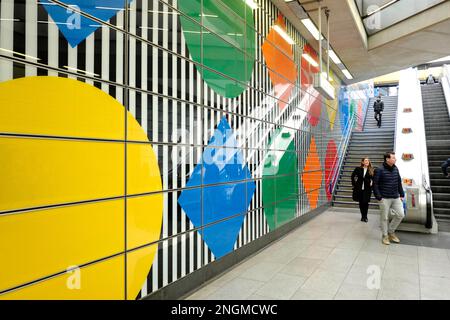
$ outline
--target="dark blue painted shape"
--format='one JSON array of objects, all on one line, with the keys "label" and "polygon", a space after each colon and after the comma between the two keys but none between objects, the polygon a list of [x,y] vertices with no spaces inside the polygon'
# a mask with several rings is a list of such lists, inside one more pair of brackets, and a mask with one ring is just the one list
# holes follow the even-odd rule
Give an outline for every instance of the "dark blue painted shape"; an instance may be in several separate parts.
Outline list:
[{"label": "dark blue painted shape", "polygon": [[[210,140],[199,164],[195,167],[186,187],[199,187],[191,190],[184,190],[179,197],[178,201],[195,227],[202,228],[199,233],[217,259],[232,251],[242,225],[248,207],[255,190],[255,183],[251,181],[244,181],[252,178],[248,168],[244,163],[241,152],[237,147],[237,143],[233,133],[225,117],[223,117]],[[203,228],[205,225],[225,219],[219,223]],[[204,187],[200,188],[203,183]]]}]

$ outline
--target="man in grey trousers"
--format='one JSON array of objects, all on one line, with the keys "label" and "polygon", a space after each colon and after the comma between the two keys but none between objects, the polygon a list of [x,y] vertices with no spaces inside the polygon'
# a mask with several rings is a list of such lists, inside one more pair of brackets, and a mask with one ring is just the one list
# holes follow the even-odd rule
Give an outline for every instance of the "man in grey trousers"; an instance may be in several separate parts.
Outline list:
[{"label": "man in grey trousers", "polygon": [[[395,231],[404,217],[403,203],[404,193],[398,168],[395,165],[396,160],[394,152],[387,152],[384,156],[384,163],[375,171],[373,188],[375,197],[379,202],[380,208],[380,215],[382,234],[382,244],[389,245],[391,241],[399,244],[400,241],[395,234]],[[393,209],[394,216],[391,222],[389,224],[389,212]]]}]

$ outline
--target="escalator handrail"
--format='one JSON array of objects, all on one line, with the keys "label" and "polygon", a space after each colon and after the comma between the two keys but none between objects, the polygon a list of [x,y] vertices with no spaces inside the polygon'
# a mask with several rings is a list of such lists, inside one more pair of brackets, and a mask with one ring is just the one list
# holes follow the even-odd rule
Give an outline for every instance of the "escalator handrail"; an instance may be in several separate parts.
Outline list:
[{"label": "escalator handrail", "polygon": [[431,188],[426,180],[426,175],[422,173],[423,186],[426,192],[426,215],[427,213],[425,227],[429,229],[431,229],[433,225],[432,216],[434,212],[433,201],[433,196]]}]

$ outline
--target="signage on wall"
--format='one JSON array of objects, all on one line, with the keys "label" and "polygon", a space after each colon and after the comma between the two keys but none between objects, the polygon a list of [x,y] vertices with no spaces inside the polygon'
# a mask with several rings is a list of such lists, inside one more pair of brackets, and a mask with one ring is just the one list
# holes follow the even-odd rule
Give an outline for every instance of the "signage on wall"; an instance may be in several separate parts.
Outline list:
[{"label": "signage on wall", "polygon": [[411,133],[412,131],[412,129],[410,128],[403,128],[402,131],[402,133],[406,134],[407,133]]},{"label": "signage on wall", "polygon": [[403,178],[403,184],[405,184],[409,186],[412,186],[413,182],[413,179],[405,178]]},{"label": "signage on wall", "polygon": [[412,109],[410,108],[404,108],[403,111],[404,113],[408,113],[412,112]]},{"label": "signage on wall", "polygon": [[412,209],[417,208],[417,200],[419,195],[419,191],[418,188],[408,188],[407,191],[407,207],[408,209]]},{"label": "signage on wall", "polygon": [[402,155],[402,159],[405,160],[410,160],[414,159],[414,155],[411,153],[403,153]]}]

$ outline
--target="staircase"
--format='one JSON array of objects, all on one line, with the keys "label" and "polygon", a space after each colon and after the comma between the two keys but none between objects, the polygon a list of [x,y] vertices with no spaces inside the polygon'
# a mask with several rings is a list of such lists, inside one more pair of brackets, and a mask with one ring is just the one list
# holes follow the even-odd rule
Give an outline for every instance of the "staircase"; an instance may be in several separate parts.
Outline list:
[{"label": "staircase", "polygon": [[[381,128],[377,128],[377,123],[374,118],[373,105],[375,99],[370,99],[363,129],[361,132],[353,131],[341,170],[332,203],[333,207],[352,208],[359,208],[359,203],[352,200],[352,194],[351,175],[355,167],[360,166],[361,159],[368,156],[375,168],[379,166],[383,163],[383,154],[388,151],[392,151],[394,147],[394,135],[397,107],[397,96],[381,97],[384,102],[384,111],[383,111]],[[369,204],[369,209],[378,209],[379,206],[372,194],[372,198]]]},{"label": "staircase", "polygon": [[429,171],[430,183],[433,194],[433,201],[434,213],[439,227],[439,231],[445,231],[450,232],[450,179],[443,177],[441,165],[446,159],[450,157],[450,120],[444,94],[441,84],[435,84],[433,85],[424,85],[421,87],[427,145]]}]

